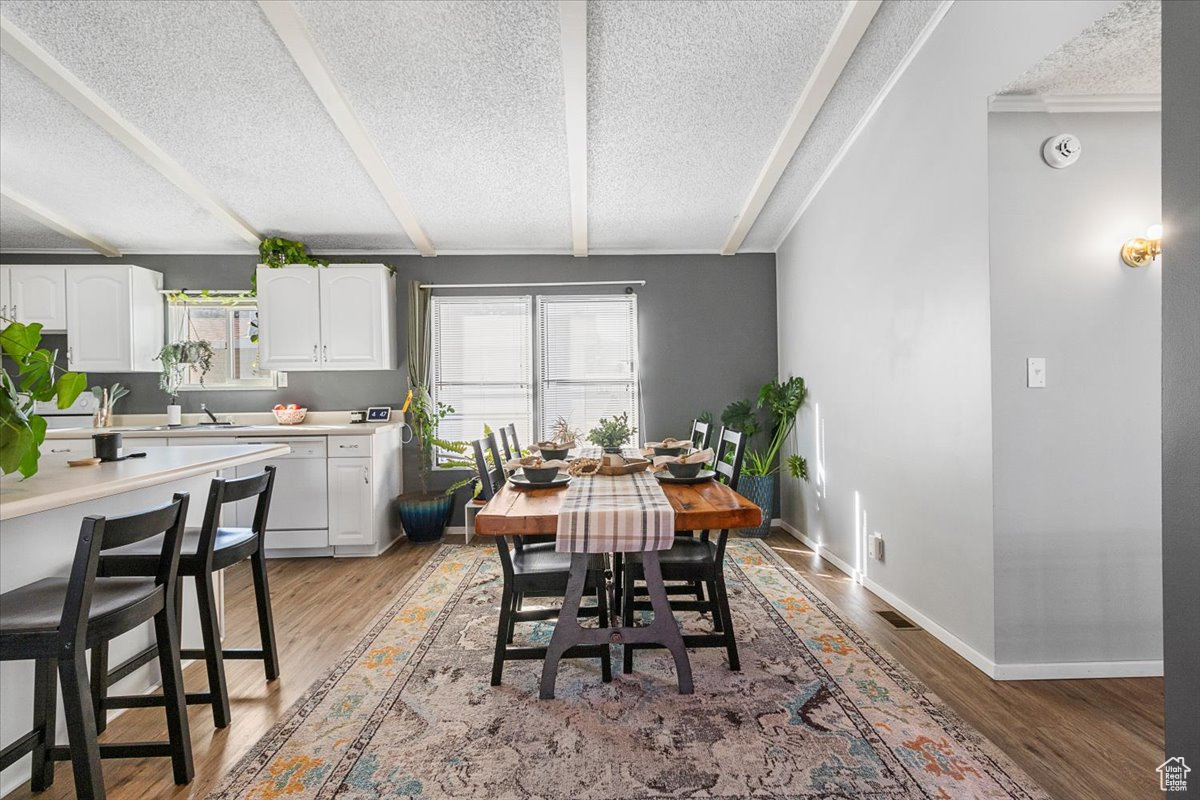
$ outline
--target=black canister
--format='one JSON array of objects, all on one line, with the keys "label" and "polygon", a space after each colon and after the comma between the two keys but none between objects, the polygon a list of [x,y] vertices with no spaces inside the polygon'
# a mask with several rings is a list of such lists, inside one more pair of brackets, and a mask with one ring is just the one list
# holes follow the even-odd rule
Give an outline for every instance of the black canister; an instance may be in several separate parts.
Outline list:
[{"label": "black canister", "polygon": [[94,456],[98,458],[103,462],[107,462],[119,460],[123,456],[122,438],[119,432],[93,434],[94,450]]}]

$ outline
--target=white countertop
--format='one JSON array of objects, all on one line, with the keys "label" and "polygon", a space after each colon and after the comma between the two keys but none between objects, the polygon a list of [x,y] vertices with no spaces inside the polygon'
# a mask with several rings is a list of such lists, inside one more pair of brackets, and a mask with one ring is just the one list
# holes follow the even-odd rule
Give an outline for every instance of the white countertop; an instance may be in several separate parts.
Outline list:
[{"label": "white countertop", "polygon": [[380,431],[398,427],[399,422],[388,423],[326,424],[304,423],[296,425],[263,424],[238,425],[204,428],[129,425],[106,428],[77,428],[51,429],[46,432],[46,440],[88,438],[97,433],[120,432],[123,439],[154,437],[187,438],[224,436],[229,437],[273,437],[338,436],[371,436]]},{"label": "white countertop", "polygon": [[168,448],[148,448],[146,457],[83,467],[69,467],[66,462],[71,456],[42,455],[37,475],[23,481],[16,475],[6,476],[0,483],[0,520],[6,520],[192,477],[289,453],[291,448],[284,444],[258,445],[243,444]]}]

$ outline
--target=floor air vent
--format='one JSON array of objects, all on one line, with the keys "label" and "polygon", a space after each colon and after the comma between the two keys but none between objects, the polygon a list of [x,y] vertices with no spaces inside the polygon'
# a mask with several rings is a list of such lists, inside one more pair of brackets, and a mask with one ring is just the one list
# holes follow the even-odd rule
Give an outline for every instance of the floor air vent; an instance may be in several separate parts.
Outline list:
[{"label": "floor air vent", "polygon": [[877,612],[882,618],[888,622],[895,628],[903,630],[916,630],[920,628],[894,610],[882,610]]}]

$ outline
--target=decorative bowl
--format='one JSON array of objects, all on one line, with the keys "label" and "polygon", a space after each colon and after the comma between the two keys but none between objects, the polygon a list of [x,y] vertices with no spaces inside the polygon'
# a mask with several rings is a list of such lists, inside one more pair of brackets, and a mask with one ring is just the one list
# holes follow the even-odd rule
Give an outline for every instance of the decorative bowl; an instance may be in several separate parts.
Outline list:
[{"label": "decorative bowl", "polygon": [[559,471],[559,467],[537,467],[523,466],[522,470],[525,476],[530,482],[537,483],[548,483],[556,477]]},{"label": "decorative bowl", "polygon": [[697,476],[704,465],[702,462],[688,463],[671,462],[666,464],[667,469],[674,477],[683,478],[689,478]]},{"label": "decorative bowl", "polygon": [[539,448],[538,454],[545,460],[565,460],[570,452],[570,448]]},{"label": "decorative bowl", "polygon": [[689,449],[685,444],[678,447],[657,447],[653,448],[655,456],[679,456]]},{"label": "decorative bowl", "polygon": [[307,408],[301,408],[299,409],[291,409],[273,410],[273,413],[278,423],[282,425],[293,425],[302,423],[306,417],[307,412]]}]

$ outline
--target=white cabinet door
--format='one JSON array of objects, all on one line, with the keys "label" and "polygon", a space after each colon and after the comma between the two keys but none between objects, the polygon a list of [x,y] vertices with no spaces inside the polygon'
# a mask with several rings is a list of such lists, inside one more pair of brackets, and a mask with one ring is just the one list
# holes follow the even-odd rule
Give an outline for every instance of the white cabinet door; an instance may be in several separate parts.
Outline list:
[{"label": "white cabinet door", "polygon": [[334,545],[368,545],[374,543],[374,504],[372,484],[372,466],[370,458],[330,458],[328,462],[329,508],[329,544]]},{"label": "white cabinet door", "polygon": [[81,267],[66,269],[67,334],[68,338],[68,365],[71,370],[103,372],[125,372],[131,368],[131,309],[130,270],[126,267]]},{"label": "white cabinet door", "polygon": [[59,332],[67,330],[66,307],[65,268],[49,266],[14,266],[6,269],[10,287],[8,295],[8,316],[26,324],[41,323],[45,332]]},{"label": "white cabinet door", "polygon": [[262,368],[291,371],[308,371],[319,370],[320,334],[320,273],[325,270],[304,266],[273,269],[259,266],[257,272],[258,312],[260,364]]},{"label": "white cabinet door", "polygon": [[377,267],[331,267],[320,270],[322,365],[325,370],[356,370],[387,369],[385,349],[387,332],[384,311],[384,293],[391,290],[386,271]]},{"label": "white cabinet door", "polygon": [[9,311],[11,290],[10,281],[10,267],[0,266],[0,317],[7,319],[12,319]]}]

